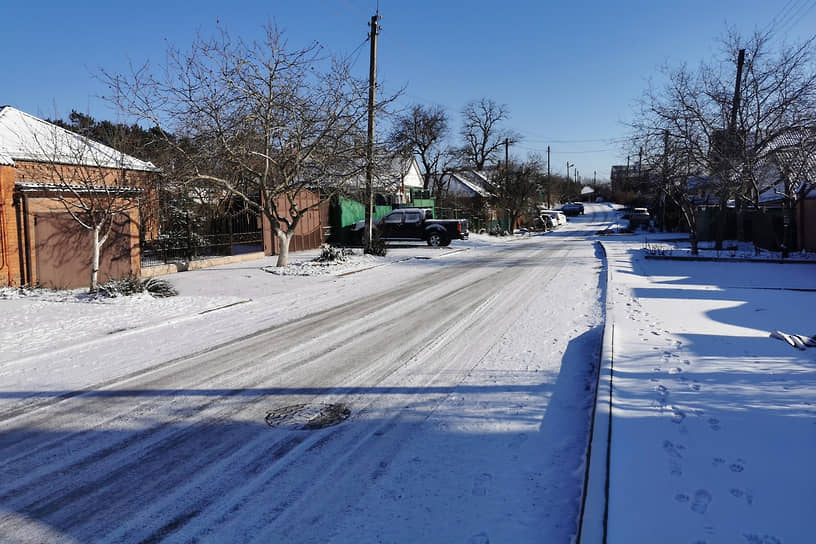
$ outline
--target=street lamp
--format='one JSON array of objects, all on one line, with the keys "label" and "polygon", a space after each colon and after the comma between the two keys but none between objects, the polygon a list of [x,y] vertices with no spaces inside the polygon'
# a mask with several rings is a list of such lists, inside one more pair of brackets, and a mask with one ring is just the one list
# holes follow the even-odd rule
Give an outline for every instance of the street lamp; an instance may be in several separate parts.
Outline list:
[{"label": "street lamp", "polygon": [[570,178],[569,168],[576,166],[575,165],[574,163],[571,164],[568,160],[566,163],[566,176],[569,181]]}]

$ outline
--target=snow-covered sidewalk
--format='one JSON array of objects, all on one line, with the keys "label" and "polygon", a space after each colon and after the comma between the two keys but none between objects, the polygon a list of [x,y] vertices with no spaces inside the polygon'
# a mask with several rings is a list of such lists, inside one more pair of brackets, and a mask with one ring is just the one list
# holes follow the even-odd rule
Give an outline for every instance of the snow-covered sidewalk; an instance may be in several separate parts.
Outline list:
[{"label": "snow-covered sidewalk", "polygon": [[[816,503],[816,476],[811,466],[816,447],[816,347],[801,351],[769,335],[774,330],[811,335],[816,333],[816,266],[741,262],[693,262],[647,259],[642,237],[605,238],[609,273],[605,360],[598,404],[595,432],[612,437],[608,460],[607,543],[651,542],[776,544],[812,541],[812,517]],[[600,541],[604,483],[590,480],[590,492],[584,527],[583,542]],[[597,479],[608,459],[593,442],[593,473]],[[604,428],[608,415],[610,374],[612,378],[612,427]]]}]

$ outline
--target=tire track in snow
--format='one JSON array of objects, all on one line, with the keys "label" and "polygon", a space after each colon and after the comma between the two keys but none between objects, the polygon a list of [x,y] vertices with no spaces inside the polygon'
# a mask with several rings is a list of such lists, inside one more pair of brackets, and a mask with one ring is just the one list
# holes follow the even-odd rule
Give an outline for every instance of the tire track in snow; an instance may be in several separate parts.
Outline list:
[{"label": "tire track in snow", "polygon": [[[196,421],[216,421],[219,417],[226,421],[235,421],[239,413],[244,413],[264,400],[260,397],[253,403],[242,402],[237,406],[225,406],[224,401],[236,396],[246,389],[246,384],[239,386],[233,383],[233,389],[222,392],[209,401],[192,407],[190,411],[198,417],[186,416],[170,420],[121,441],[106,442],[79,465],[61,464],[44,468],[41,481],[29,482],[35,490],[29,498],[28,509],[37,516],[53,520],[56,527],[70,529],[81,535],[89,521],[77,514],[83,513],[102,502],[108,507],[102,510],[126,511],[134,502],[128,496],[118,501],[110,498],[126,486],[122,476],[138,474],[137,467],[149,468],[148,474],[168,474],[154,486],[142,488],[153,493],[144,498],[149,499],[163,494],[160,490],[189,481],[201,483],[198,465],[189,467],[187,471],[180,472],[174,465],[177,458],[170,454],[170,463],[160,462],[160,456],[173,452],[183,445],[210,444],[210,442],[189,442],[198,429],[195,425]],[[189,372],[202,372],[203,377],[194,384],[211,383],[215,377],[224,379],[235,376],[235,371],[230,372],[229,365],[243,364],[243,373],[251,378],[258,367],[269,364],[269,360],[241,361],[232,360],[225,362],[220,355],[239,346],[250,351],[260,350],[269,339],[266,334],[278,340],[284,332],[278,326],[203,352],[192,357],[177,360],[143,371],[106,385],[106,390],[83,391],[72,397],[48,404],[48,414],[25,414],[20,419],[34,423],[39,416],[40,421],[59,416],[60,411],[64,417],[63,423],[57,427],[70,427],[71,417],[76,405],[89,412],[104,412],[107,400],[122,394],[126,399],[133,390],[148,385],[155,387],[169,381],[182,379]],[[334,325],[330,333],[321,334],[309,339],[311,345],[320,345],[327,336],[335,335],[327,348],[315,350],[310,361],[298,361],[273,365],[276,371],[297,374],[297,371],[330,355],[336,355],[339,348],[353,336],[372,337],[377,335],[377,325],[382,326],[386,309],[371,310],[382,302],[377,295],[363,301],[318,313],[290,324],[293,341],[299,327],[318,328]],[[430,287],[425,286],[426,296],[415,303],[414,312],[418,314],[427,300],[437,298],[445,303],[445,308],[460,306],[464,313],[473,311],[473,307],[462,303],[461,299],[467,299],[472,291],[479,287],[485,287],[491,282],[501,283],[507,279],[497,266],[496,271],[484,278],[473,281],[469,284],[462,281],[456,293],[436,295],[448,288],[443,280]],[[276,463],[284,465],[294,461],[285,460],[294,449],[301,451],[297,443],[287,450],[288,440],[269,441],[267,436],[261,436],[252,444],[256,446],[265,439],[270,443],[264,448],[260,448],[261,454],[253,456],[254,462],[239,465],[238,473],[252,474],[256,470],[264,470],[259,460],[277,451],[282,454]],[[77,506],[54,500],[48,501],[43,496],[74,486],[77,482],[75,469],[88,475],[94,472],[105,474],[104,478],[90,479],[87,486],[74,490],[74,494],[69,496]],[[175,530],[196,519],[196,511],[187,511],[169,520],[170,525],[164,523],[165,531]],[[413,344],[416,354],[422,355],[424,343],[428,342],[428,333],[414,337]],[[356,322],[370,320],[371,315],[377,315],[374,323],[363,332],[353,330]],[[356,374],[356,380],[371,379],[372,373],[377,374],[376,367],[367,373],[363,364],[363,371]],[[445,337],[443,333],[432,332],[429,336],[438,338],[437,346],[443,346],[453,333]],[[456,282],[455,276],[463,274],[461,268],[447,271],[449,281]],[[126,414],[120,414],[98,424],[103,427],[123,418]],[[366,438],[359,442],[364,443],[372,441],[379,431],[375,429],[365,434]],[[404,366],[404,362],[383,376],[377,376],[379,383]],[[105,527],[104,521],[96,520],[98,524],[86,530],[99,537],[94,531]],[[327,442],[320,442],[321,449],[334,440],[335,432],[329,431]],[[417,357],[409,366],[415,366],[426,359]],[[340,314],[348,318],[338,326],[337,322]],[[215,488],[212,493],[217,496],[223,493],[223,489]],[[124,457],[136,457],[129,463],[122,464]],[[260,380],[250,386],[264,386],[266,381]],[[25,511],[26,507],[18,504],[14,511]],[[421,289],[423,280],[416,280],[414,286]],[[183,392],[185,388],[178,388],[174,384],[174,389],[164,390]],[[69,522],[64,517],[70,513],[75,519]],[[393,317],[390,322],[398,325],[398,317]],[[347,388],[342,386],[336,389],[341,394]],[[445,330],[450,331],[454,324],[447,324]],[[508,260],[516,260],[516,255],[508,255]],[[191,430],[178,425],[194,425]],[[131,389],[123,391],[115,391],[126,386]],[[444,366],[436,376],[444,374]],[[10,526],[3,524],[4,533]],[[88,439],[93,438],[93,434],[85,434]],[[141,405],[146,405],[154,401],[148,400]],[[23,426],[26,421],[19,421],[18,425]],[[122,523],[122,519],[113,521],[117,524]],[[344,330],[345,334],[336,334],[340,330]],[[210,374],[203,374],[203,370],[209,370]],[[217,448],[213,453],[225,451]],[[451,318],[454,323],[460,316]],[[119,467],[111,473],[111,467]],[[145,457],[138,454],[145,451]],[[145,466],[145,460],[152,464]],[[204,471],[209,466],[205,462]],[[522,292],[522,286],[516,292]]]}]

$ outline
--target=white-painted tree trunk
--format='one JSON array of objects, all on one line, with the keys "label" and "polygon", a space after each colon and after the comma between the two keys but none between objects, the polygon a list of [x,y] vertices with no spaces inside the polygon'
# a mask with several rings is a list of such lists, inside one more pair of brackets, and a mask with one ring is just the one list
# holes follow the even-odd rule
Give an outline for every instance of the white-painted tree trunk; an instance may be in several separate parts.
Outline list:
[{"label": "white-painted tree trunk", "polygon": [[97,291],[98,281],[98,274],[100,255],[100,225],[95,225],[92,231],[92,258],[91,267],[90,290],[92,293]]},{"label": "white-painted tree trunk", "polygon": [[101,249],[101,248],[107,239],[108,235],[100,237],[101,225],[95,225],[91,231],[92,233],[92,257],[91,268],[90,287],[89,289],[91,293],[95,293],[98,288],[98,277]]},{"label": "white-painted tree trunk", "polygon": [[276,265],[278,267],[282,267],[288,264],[289,247],[292,235],[292,231],[286,232],[282,230],[276,230],[275,234],[276,234],[279,244],[279,250],[278,259]]}]

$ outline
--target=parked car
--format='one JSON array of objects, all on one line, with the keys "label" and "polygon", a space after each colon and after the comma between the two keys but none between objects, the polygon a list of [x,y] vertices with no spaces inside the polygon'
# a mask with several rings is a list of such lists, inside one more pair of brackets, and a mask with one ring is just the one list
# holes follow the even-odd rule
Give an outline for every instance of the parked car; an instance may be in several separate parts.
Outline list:
[{"label": "parked car", "polygon": [[651,217],[647,208],[634,208],[632,212],[629,215],[629,230],[634,231],[641,227],[648,228],[651,223]]},{"label": "parked car", "polygon": [[554,229],[556,225],[552,217],[546,214],[540,213],[539,218],[539,226],[542,227],[546,230],[550,230]]},{"label": "parked car", "polygon": [[567,219],[565,215],[561,212],[556,210],[540,210],[538,214],[548,216],[551,220],[553,224],[553,227],[561,226],[567,223]]},{"label": "parked car", "polygon": [[578,202],[573,202],[565,204],[561,207],[561,211],[566,215],[575,215],[584,214],[584,207],[582,203]]},{"label": "parked car", "polygon": [[[467,219],[434,220],[432,210],[428,208],[401,208],[392,211],[381,219],[375,221],[373,225],[382,240],[389,241],[401,241],[424,240],[428,245],[436,247],[449,245],[452,239],[468,239],[469,234]],[[365,221],[360,221],[354,225],[353,230],[361,236],[365,227]]]}]

